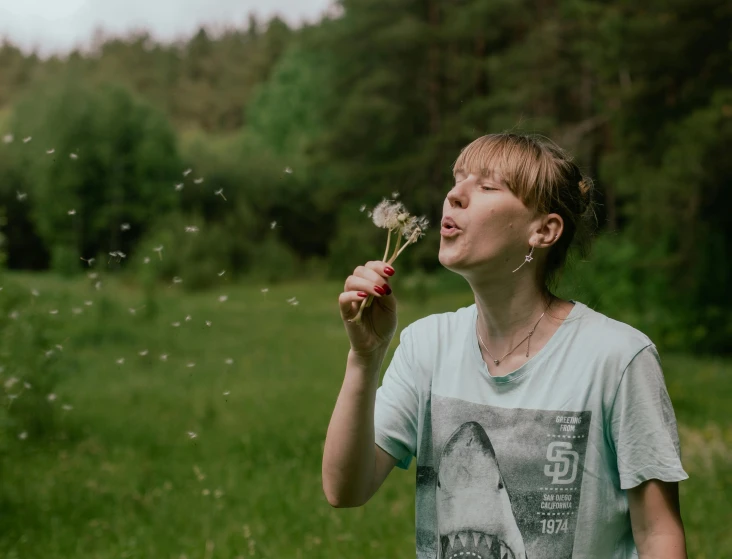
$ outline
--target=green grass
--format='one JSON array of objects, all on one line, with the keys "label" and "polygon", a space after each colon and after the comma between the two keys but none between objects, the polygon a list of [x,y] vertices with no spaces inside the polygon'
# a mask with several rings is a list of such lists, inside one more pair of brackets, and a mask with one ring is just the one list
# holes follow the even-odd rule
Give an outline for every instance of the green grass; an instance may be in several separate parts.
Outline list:
[{"label": "green grass", "polygon": [[[5,557],[142,558],[210,558],[263,557],[282,558],[401,557],[414,555],[414,460],[408,472],[396,469],[365,508],[332,509],[321,491],[321,459],[326,430],[343,378],[348,342],[336,305],[343,283],[271,285],[266,295],[259,290],[266,285],[226,285],[207,293],[183,294],[179,286],[160,289],[156,300],[159,313],[146,317],[144,295],[133,287],[107,279],[99,292],[86,281],[65,281],[49,275],[14,275],[12,279],[41,292],[33,302],[39,312],[59,308],[52,341],[63,345],[60,357],[69,363],[55,390],[56,421],[52,435],[42,441],[10,437],[0,469],[0,554]],[[690,558],[732,557],[729,496],[732,487],[732,425],[727,407],[732,397],[731,362],[662,354],[666,377],[679,422],[684,464],[691,478],[681,484],[682,509]],[[400,299],[399,330],[420,317],[473,304],[468,286],[460,293],[444,293],[422,302],[410,296]],[[400,278],[391,281],[399,298]],[[83,314],[73,315],[70,308],[83,306]],[[395,335],[385,368],[399,339]],[[73,410],[62,411],[61,404],[72,404]],[[297,307],[285,302],[294,295]]]}]

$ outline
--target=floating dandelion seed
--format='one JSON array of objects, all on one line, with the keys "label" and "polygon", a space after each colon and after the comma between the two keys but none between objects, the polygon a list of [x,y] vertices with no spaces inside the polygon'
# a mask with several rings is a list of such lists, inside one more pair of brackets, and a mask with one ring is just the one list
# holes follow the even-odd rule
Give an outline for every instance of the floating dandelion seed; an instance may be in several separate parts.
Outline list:
[{"label": "floating dandelion seed", "polygon": [[199,481],[203,481],[206,477],[206,475],[201,471],[197,465],[194,465],[193,468],[195,474],[198,480]]},{"label": "floating dandelion seed", "polygon": [[125,359],[124,358],[120,358],[116,360],[116,363],[122,365],[120,364],[124,364]]},{"label": "floating dandelion seed", "polygon": [[14,136],[11,134],[5,134],[7,135],[3,136],[3,142],[7,144],[12,143],[14,139]]},{"label": "floating dandelion seed", "polygon": [[56,344],[55,347],[60,351],[64,350],[63,349],[63,346],[60,344]]},{"label": "floating dandelion seed", "polygon": [[215,190],[215,195],[218,195],[222,197],[225,201],[227,200],[223,194],[223,188],[216,191]]},{"label": "floating dandelion seed", "polygon": [[24,144],[25,143],[27,143],[31,141],[32,139],[32,137],[30,136],[23,139]]},{"label": "floating dandelion seed", "polygon": [[185,319],[185,321],[190,321],[192,319],[191,316],[192,315],[187,315]]},{"label": "floating dandelion seed", "polygon": [[176,284],[181,283],[183,282],[182,278],[178,277],[174,277],[173,279],[173,283]]},{"label": "floating dandelion seed", "polygon": [[222,270],[222,271],[218,273],[219,278],[220,277],[224,275],[226,271],[224,270]]},{"label": "floating dandelion seed", "polygon": [[85,259],[82,257],[80,257],[81,260],[87,262],[88,266],[91,266],[92,264],[95,260],[95,258]]},{"label": "floating dandelion seed", "polygon": [[54,315],[58,314],[58,310],[56,309],[52,310],[51,311],[50,309],[49,314]]},{"label": "floating dandelion seed", "polygon": [[199,231],[199,228],[195,226],[186,226],[185,228],[185,232],[192,232],[194,233]]},{"label": "floating dandelion seed", "polygon": [[24,431],[19,434],[18,437],[21,440],[25,440],[27,437],[27,432]]},{"label": "floating dandelion seed", "polygon": [[286,167],[284,170],[284,172],[288,174],[292,174],[293,172],[293,171],[290,167]]},{"label": "floating dandelion seed", "polygon": [[97,281],[95,285],[95,288],[98,290],[100,290],[102,285],[102,283],[101,281]]},{"label": "floating dandelion seed", "polygon": [[94,272],[92,272],[87,274],[89,278],[93,280],[97,278],[98,276],[98,274]]},{"label": "floating dandelion seed", "polygon": [[45,355],[47,359],[48,358],[55,353],[54,352],[52,349],[50,350],[45,351]]},{"label": "floating dandelion seed", "polygon": [[24,386],[26,389],[30,389],[32,387],[29,383],[25,382],[24,381]]},{"label": "floating dandelion seed", "polygon": [[181,191],[184,187],[184,183],[179,183],[175,185],[174,186],[176,191]]},{"label": "floating dandelion seed", "polygon": [[209,489],[203,489],[202,491],[202,495],[207,496],[211,493],[210,492]]},{"label": "floating dandelion seed", "polygon": [[9,318],[16,320],[19,316],[19,312],[17,311],[11,311],[13,312],[9,313]]},{"label": "floating dandelion seed", "polygon": [[228,297],[228,295],[222,295],[218,297],[219,302],[223,302],[227,301]]},{"label": "floating dandelion seed", "polygon": [[144,257],[143,262],[144,264],[148,264],[150,262],[150,258],[148,257]]},{"label": "floating dandelion seed", "polygon": [[187,433],[190,439],[195,439],[197,436],[198,435],[194,432],[190,431]]},{"label": "floating dandelion seed", "polygon": [[122,231],[127,231],[131,229],[131,227],[129,223],[122,223],[120,227]]},{"label": "floating dandelion seed", "polygon": [[359,211],[362,212],[366,209],[366,205],[364,204],[360,207]]},{"label": "floating dandelion seed", "polygon": [[224,495],[223,491],[219,489],[216,489],[214,493],[215,498],[218,499]]},{"label": "floating dandelion seed", "polygon": [[394,191],[393,193],[392,191],[392,197],[393,199],[397,199],[399,196],[400,195],[398,191]]},{"label": "floating dandelion seed", "polygon": [[189,368],[191,368],[195,367],[195,363],[193,362],[191,362],[187,364],[188,369]]},{"label": "floating dandelion seed", "polygon": [[171,325],[174,327],[178,327],[180,326],[180,322],[173,322]]},{"label": "floating dandelion seed", "polygon": [[74,209],[68,210],[68,215],[74,215],[76,214],[76,210]]},{"label": "floating dandelion seed", "polygon": [[84,305],[88,306],[92,306],[93,305],[93,301],[86,301],[85,300]]},{"label": "floating dandelion seed", "polygon": [[166,361],[168,357],[168,355],[166,354],[161,354],[159,358],[160,358],[161,361]]},{"label": "floating dandelion seed", "polygon": [[32,289],[31,292],[32,295],[38,298],[39,294],[38,290],[34,289]]},{"label": "floating dandelion seed", "polygon": [[26,199],[27,197],[27,193],[23,193],[16,191],[16,197],[18,201],[22,201]]},{"label": "floating dandelion seed", "polygon": [[69,156],[70,158],[74,160],[78,159],[78,155],[75,153],[71,153]]},{"label": "floating dandelion seed", "polygon": [[49,393],[47,397],[48,401],[55,401],[57,397],[56,394],[52,393],[50,395]]},{"label": "floating dandelion seed", "polygon": [[212,324],[212,322],[210,321],[205,321],[206,325],[206,326],[210,327]]},{"label": "floating dandelion seed", "polygon": [[204,182],[204,179],[202,178],[197,178],[199,179],[195,179],[192,181],[196,184],[200,184]]},{"label": "floating dandelion seed", "polygon": [[137,310],[133,308],[129,308],[128,311],[131,313],[129,314],[135,315],[136,311]]},{"label": "floating dandelion seed", "polygon": [[53,148],[49,150],[46,150],[46,153],[49,154],[53,154],[55,151],[55,149]]},{"label": "floating dandelion seed", "polygon": [[262,293],[266,293],[270,290],[268,288],[264,288],[262,289],[261,290]]},{"label": "floating dandelion seed", "polygon": [[153,248],[153,251],[158,253],[160,260],[162,260],[162,254],[161,254],[164,247],[162,246],[164,245],[161,245],[158,247]]},{"label": "floating dandelion seed", "polygon": [[227,391],[223,392],[223,395],[226,396],[230,395],[230,391]]},{"label": "floating dandelion seed", "polygon": [[76,307],[74,308],[72,308],[72,313],[76,315],[81,314],[83,311],[83,309]]},{"label": "floating dandelion seed", "polygon": [[73,406],[67,404],[63,404],[65,405],[62,405],[62,409],[66,411],[69,411],[73,409]]},{"label": "floating dandelion seed", "polygon": [[146,356],[148,354],[148,350],[146,349],[139,352],[137,353],[141,356]]},{"label": "floating dandelion seed", "polygon": [[232,365],[233,363],[234,362],[232,358],[227,358],[225,361],[226,364],[228,365]]},{"label": "floating dandelion seed", "polygon": [[192,169],[190,168],[188,169],[183,172],[183,176],[185,177],[186,176],[192,172]]},{"label": "floating dandelion seed", "polygon": [[12,388],[13,385],[19,381],[16,377],[9,377],[11,378],[7,379],[4,385],[6,390]]},{"label": "floating dandelion seed", "polygon": [[296,297],[293,297],[286,300],[288,301],[286,302],[290,303],[294,302],[296,299]]}]

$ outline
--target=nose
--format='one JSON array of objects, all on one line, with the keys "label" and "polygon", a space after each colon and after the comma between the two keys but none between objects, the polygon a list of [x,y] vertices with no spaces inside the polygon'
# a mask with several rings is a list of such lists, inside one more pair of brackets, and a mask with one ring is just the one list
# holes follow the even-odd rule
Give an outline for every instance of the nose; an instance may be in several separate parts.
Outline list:
[{"label": "nose", "polygon": [[464,195],[460,187],[456,185],[449,191],[446,197],[447,202],[449,203],[450,207],[464,207]]}]

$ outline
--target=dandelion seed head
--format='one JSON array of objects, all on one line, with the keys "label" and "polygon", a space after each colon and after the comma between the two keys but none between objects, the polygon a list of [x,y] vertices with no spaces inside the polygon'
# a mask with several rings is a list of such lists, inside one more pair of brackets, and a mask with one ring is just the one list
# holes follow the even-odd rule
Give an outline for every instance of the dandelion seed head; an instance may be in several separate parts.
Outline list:
[{"label": "dandelion seed head", "polygon": [[405,238],[409,239],[414,236],[415,241],[424,236],[424,231],[429,227],[429,222],[425,216],[420,217],[410,216],[408,220],[406,221],[402,230],[402,233]]},{"label": "dandelion seed head", "polygon": [[401,227],[401,223],[399,220],[399,216],[407,211],[405,209],[401,202],[394,202],[384,199],[373,209],[372,220],[377,227],[393,230]]}]

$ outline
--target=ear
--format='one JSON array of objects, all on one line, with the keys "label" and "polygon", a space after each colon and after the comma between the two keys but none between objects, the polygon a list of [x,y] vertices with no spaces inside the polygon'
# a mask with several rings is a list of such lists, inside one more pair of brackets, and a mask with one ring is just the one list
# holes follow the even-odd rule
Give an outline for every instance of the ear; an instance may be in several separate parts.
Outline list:
[{"label": "ear", "polygon": [[563,219],[558,213],[552,213],[540,217],[537,221],[530,240],[531,245],[537,248],[548,248],[557,242],[563,231]]}]

